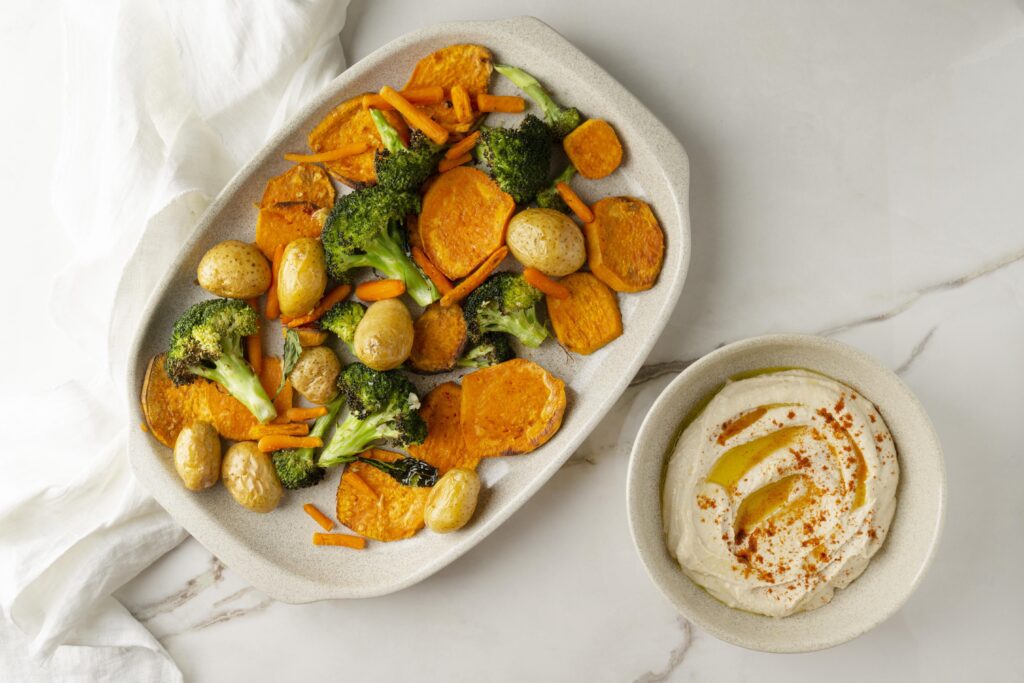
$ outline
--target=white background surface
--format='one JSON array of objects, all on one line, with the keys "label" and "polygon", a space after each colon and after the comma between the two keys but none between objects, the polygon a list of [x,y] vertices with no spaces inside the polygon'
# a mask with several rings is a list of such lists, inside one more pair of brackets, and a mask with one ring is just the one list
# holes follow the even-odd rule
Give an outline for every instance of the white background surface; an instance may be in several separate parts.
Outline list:
[{"label": "white background surface", "polygon": [[[1024,27],[1019,2],[721,3],[651,3],[457,2],[403,3],[354,1],[343,37],[350,62],[414,28],[438,21],[533,14],[554,26],[632,90],[675,132],[691,155],[694,259],[680,305],[649,363],[689,360],[731,340],[768,332],[830,333],[871,353],[902,374],[932,415],[946,452],[950,493],[945,535],[935,563],[920,589],[893,619],[852,643],[819,654],[779,656],[740,651],[686,626],[649,583],[631,546],[625,517],[624,476],[629,448],[642,415],[669,375],[630,390],[572,462],[500,530],[450,568],[417,586],[384,599],[294,606],[275,603],[251,589],[191,539],[121,591],[120,596],[162,641],[190,680],[354,679],[704,681],[1012,680],[1024,680],[1024,591],[1021,587],[1024,464],[1019,428],[1024,380],[1024,89]],[[2,352],[8,358],[31,351],[31,335],[10,335],[10,323],[34,319],[32,303],[17,294],[46,284],[69,254],[54,236],[49,187],[59,136],[60,81],[59,26],[54,2],[0,13],[3,164],[0,177],[5,245],[3,288],[10,298]],[[71,354],[34,366],[6,363],[2,388],[53,381],[67,364],[89,361]]]}]

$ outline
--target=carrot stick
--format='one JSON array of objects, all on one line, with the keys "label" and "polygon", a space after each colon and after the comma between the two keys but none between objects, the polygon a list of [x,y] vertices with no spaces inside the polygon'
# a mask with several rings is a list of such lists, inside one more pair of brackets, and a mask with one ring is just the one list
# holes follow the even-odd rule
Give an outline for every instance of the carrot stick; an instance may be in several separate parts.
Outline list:
[{"label": "carrot stick", "polygon": [[455,85],[451,87],[451,97],[452,105],[457,121],[465,123],[469,122],[473,119],[471,99],[468,92],[462,85]]},{"label": "carrot stick", "polygon": [[476,145],[481,135],[479,131],[475,131],[461,140],[448,149],[445,155],[445,159],[455,159],[469,153]]},{"label": "carrot stick", "polygon": [[505,245],[496,250],[472,273],[465,278],[449,292],[441,297],[441,306],[449,306],[462,300],[481,284],[507,256],[509,250]]},{"label": "carrot stick", "polygon": [[258,440],[266,436],[293,436],[298,437],[307,436],[309,432],[309,425],[304,422],[289,422],[277,424],[258,424],[251,427],[249,431],[249,439]]},{"label": "carrot stick", "polygon": [[257,444],[258,448],[261,452],[270,452],[278,450],[296,448],[320,448],[323,444],[321,437],[301,436],[294,436],[275,434],[260,437]]},{"label": "carrot stick", "polygon": [[292,328],[304,326],[317,320],[333,306],[343,300],[351,293],[352,289],[350,285],[343,284],[336,287],[324,296],[315,308],[309,314],[291,319],[286,322],[287,326]]},{"label": "carrot stick", "polygon": [[334,527],[334,522],[323,513],[314,505],[310,503],[308,503],[303,506],[303,510],[318,523],[321,527],[327,531],[331,531]]},{"label": "carrot stick", "polygon": [[393,279],[383,279],[381,280],[369,281],[358,284],[356,288],[356,296],[363,301],[378,301],[384,299],[395,298],[400,296],[407,290],[404,281]]},{"label": "carrot stick", "polygon": [[450,292],[453,288],[451,281],[436,267],[426,254],[420,247],[415,246],[411,249],[413,260],[434,284],[438,289],[442,295]]},{"label": "carrot stick", "polygon": [[438,145],[442,145],[446,143],[450,133],[427,115],[419,110],[399,93],[388,86],[384,86],[378,93],[400,113],[409,125],[418,129]]},{"label": "carrot stick", "polygon": [[477,107],[480,112],[494,112],[517,113],[524,111],[525,107],[525,100],[517,96],[499,96],[482,93],[477,96]]},{"label": "carrot stick", "polygon": [[280,314],[280,308],[277,294],[278,274],[283,256],[285,245],[280,243],[275,249],[272,261],[272,278],[271,285],[267,293],[267,298],[265,310],[265,316],[271,320],[278,318]]},{"label": "carrot stick", "polygon": [[559,181],[555,185],[556,189],[562,198],[578,218],[584,223],[590,223],[594,221],[594,216],[593,212],[590,208],[567,183]]},{"label": "carrot stick", "polygon": [[282,337],[286,337],[288,329],[293,329],[298,333],[301,346],[305,348],[321,345],[325,343],[327,336],[325,331],[316,329],[311,327],[305,327],[291,328],[281,327]]},{"label": "carrot stick", "polygon": [[531,267],[526,267],[523,272],[524,279],[530,284],[542,292],[557,299],[568,299],[571,295],[570,290],[563,285],[553,280],[540,271]]},{"label": "carrot stick", "polygon": [[[402,96],[413,105],[420,105],[438,104],[444,101],[444,89],[440,86],[427,86],[429,87],[413,88],[401,91]],[[395,108],[381,96],[376,94],[365,94],[362,99],[363,108],[373,108],[383,110],[394,110]]]},{"label": "carrot stick", "polygon": [[[258,328],[256,333],[245,338],[246,346],[246,354],[249,362],[253,370],[258,377],[262,373],[263,365],[262,340],[260,331]],[[246,301],[258,314],[259,307],[258,302],[258,298],[252,298]]]},{"label": "carrot stick", "polygon": [[294,422],[301,422],[307,420],[318,418],[328,413],[327,407],[322,406],[310,408],[301,408],[295,407],[287,409],[285,413],[288,420]]},{"label": "carrot stick", "polygon": [[320,546],[338,546],[351,548],[361,550],[365,548],[366,540],[362,537],[343,534],[314,533],[313,538],[313,544]]},{"label": "carrot stick", "polygon": [[457,167],[472,161],[472,154],[467,153],[453,159],[444,159],[439,163],[438,168],[439,172],[443,173]]},{"label": "carrot stick", "polygon": [[349,143],[333,150],[319,153],[311,154],[288,153],[284,154],[285,160],[297,163],[312,163],[333,161],[365,152],[369,149],[369,145],[365,143]]}]

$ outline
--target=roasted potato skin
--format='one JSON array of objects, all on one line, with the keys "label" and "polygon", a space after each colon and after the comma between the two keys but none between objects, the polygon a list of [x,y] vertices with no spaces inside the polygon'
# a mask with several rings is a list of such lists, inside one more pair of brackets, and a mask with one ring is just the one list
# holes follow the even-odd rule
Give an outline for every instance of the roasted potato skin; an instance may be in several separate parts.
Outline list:
[{"label": "roasted potato skin", "polygon": [[186,488],[192,491],[200,491],[216,484],[220,477],[221,469],[221,444],[217,430],[209,422],[195,421],[181,429],[175,441],[173,452],[173,459],[176,470]]},{"label": "roasted potato skin", "polygon": [[341,363],[334,351],[325,346],[315,346],[303,350],[289,378],[294,389],[310,402],[323,405],[330,402],[337,396],[338,390],[336,382],[341,370]]},{"label": "roasted potato skin", "polygon": [[236,240],[228,240],[219,243],[206,252],[200,261],[197,271],[197,278],[200,286],[216,296],[235,299],[247,299],[259,296],[266,292],[271,283],[271,269],[269,263],[263,254],[256,246]]},{"label": "roasted potato skin", "polygon": [[413,321],[407,307],[398,299],[386,299],[371,304],[356,329],[353,346],[356,357],[366,365],[376,370],[383,371],[396,368],[408,359],[412,350],[414,335]]},{"label": "roasted potato skin", "polygon": [[221,476],[225,487],[239,504],[253,511],[263,513],[272,511],[277,507],[283,494],[283,488],[278,478],[272,461],[269,455],[259,451],[254,441],[242,441],[231,446],[225,454],[222,461]]},{"label": "roasted potato skin", "polygon": [[464,527],[472,517],[475,511],[481,486],[480,479],[474,470],[466,468],[453,468],[443,475],[432,488],[424,510],[424,523],[435,533],[449,533]]},{"label": "roasted potato skin", "polygon": [[318,240],[306,236],[292,241],[285,248],[277,278],[277,294],[282,315],[293,317],[308,314],[322,297],[327,286],[326,262],[323,248]]},{"label": "roasted potato skin", "polygon": [[561,277],[579,270],[586,261],[586,247],[584,237],[577,225],[566,215],[553,209],[529,208],[517,213],[509,222],[506,242],[514,257],[525,266],[534,268],[549,276]]}]

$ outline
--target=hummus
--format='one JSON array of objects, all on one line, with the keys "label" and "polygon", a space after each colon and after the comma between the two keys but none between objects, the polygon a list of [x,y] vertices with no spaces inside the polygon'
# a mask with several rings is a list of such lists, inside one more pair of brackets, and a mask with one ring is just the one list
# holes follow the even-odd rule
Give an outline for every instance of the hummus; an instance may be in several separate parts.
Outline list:
[{"label": "hummus", "polygon": [[877,409],[854,390],[823,375],[800,369],[768,370],[727,383],[683,431],[668,466],[663,494],[663,519],[668,549],[690,578],[728,606],[779,618],[829,603],[835,591],[856,580],[883,543],[895,510],[899,470],[894,442]]}]

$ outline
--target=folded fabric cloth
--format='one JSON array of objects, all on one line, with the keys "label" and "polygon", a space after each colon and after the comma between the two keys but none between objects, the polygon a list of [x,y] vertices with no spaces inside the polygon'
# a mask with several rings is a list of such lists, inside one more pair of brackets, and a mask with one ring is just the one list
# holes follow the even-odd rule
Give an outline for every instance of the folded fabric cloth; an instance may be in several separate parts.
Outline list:
[{"label": "folded fabric cloth", "polygon": [[334,78],[345,66],[340,37],[348,1],[167,3],[156,0],[114,0],[100,3],[64,3],[65,77],[62,139],[52,192],[61,232],[43,237],[67,241],[76,253],[71,265],[54,284],[50,312],[67,337],[39,340],[40,355],[72,348],[82,361],[79,372],[58,389],[33,396],[0,397],[5,457],[18,461],[17,482],[0,488],[0,679],[23,681],[60,679],[174,681],[182,676],[160,644],[110,595],[186,536],[135,480],[125,454],[127,413],[124,378],[126,355],[145,301],[207,206],[235,172],[300,105]]}]

